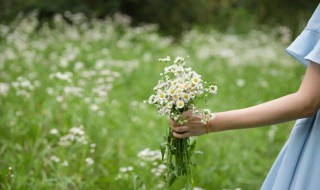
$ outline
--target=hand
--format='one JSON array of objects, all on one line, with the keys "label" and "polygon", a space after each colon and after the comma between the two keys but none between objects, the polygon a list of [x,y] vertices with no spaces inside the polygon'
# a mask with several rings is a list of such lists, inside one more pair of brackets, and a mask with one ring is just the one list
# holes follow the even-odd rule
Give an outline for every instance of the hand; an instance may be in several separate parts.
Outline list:
[{"label": "hand", "polygon": [[185,121],[183,124],[179,124],[175,121],[174,120],[170,120],[170,126],[173,131],[173,136],[177,138],[186,138],[192,136],[198,136],[209,132],[208,129],[211,126],[207,126],[207,124],[202,122],[201,120],[205,117],[207,117],[204,114],[194,115],[191,109],[182,113],[182,118],[186,120]]}]

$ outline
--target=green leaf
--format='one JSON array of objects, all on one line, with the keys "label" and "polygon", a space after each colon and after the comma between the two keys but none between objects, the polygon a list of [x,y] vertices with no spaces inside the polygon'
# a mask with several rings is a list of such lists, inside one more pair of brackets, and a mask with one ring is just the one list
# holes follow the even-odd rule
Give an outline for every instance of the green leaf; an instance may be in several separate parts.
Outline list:
[{"label": "green leaf", "polygon": [[173,172],[169,174],[168,184],[169,186],[170,187],[174,182],[177,178],[176,174]]},{"label": "green leaf", "polygon": [[190,148],[189,149],[190,155],[192,155],[195,149],[196,143],[195,139],[192,143],[191,145],[190,143]]},{"label": "green leaf", "polygon": [[133,178],[133,188],[134,190],[138,190],[142,189],[142,188],[144,184],[138,175],[134,175]]},{"label": "green leaf", "polygon": [[162,157],[162,161],[163,161],[165,153],[166,147],[165,143],[161,143],[160,148]]}]

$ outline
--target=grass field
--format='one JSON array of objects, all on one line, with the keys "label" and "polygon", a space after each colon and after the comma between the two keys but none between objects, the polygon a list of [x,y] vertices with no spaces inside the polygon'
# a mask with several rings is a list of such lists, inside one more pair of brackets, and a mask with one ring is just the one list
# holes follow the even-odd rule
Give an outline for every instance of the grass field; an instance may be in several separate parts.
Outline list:
[{"label": "grass field", "polygon": [[[215,111],[222,111],[241,108],[254,105],[294,92],[298,87],[305,69],[282,51],[288,44],[288,32],[281,27],[265,32],[254,31],[244,36],[218,33],[214,30],[204,33],[194,30],[185,33],[178,43],[170,38],[159,35],[156,26],[148,25],[137,27],[129,27],[129,19],[122,15],[102,20],[89,20],[81,14],[65,13],[66,17],[73,21],[72,25],[66,23],[60,15],[56,15],[53,22],[40,25],[34,14],[17,19],[9,25],[0,25],[0,189],[108,189],[112,190],[125,189],[163,189],[163,181],[161,165],[159,158],[159,146],[168,125],[168,119],[157,116],[155,107],[142,103],[150,95],[165,65],[157,61],[160,57],[190,56],[189,63],[207,81],[216,81],[219,87],[219,94],[209,100],[209,107]],[[194,170],[195,187],[211,190],[229,189],[255,190],[260,187],[280,149],[290,134],[293,122],[269,127],[224,132],[197,137],[197,151],[200,153],[195,155],[196,166]],[[171,188],[180,189],[184,188],[182,179]]]}]

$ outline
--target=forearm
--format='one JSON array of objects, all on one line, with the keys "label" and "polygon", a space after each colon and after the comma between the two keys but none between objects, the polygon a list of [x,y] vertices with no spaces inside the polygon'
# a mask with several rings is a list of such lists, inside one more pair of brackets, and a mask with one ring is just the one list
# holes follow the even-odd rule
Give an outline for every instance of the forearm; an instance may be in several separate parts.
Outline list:
[{"label": "forearm", "polygon": [[308,67],[306,73],[298,91],[297,92],[271,101],[255,106],[243,109],[236,110],[224,112],[216,113],[216,118],[209,122],[211,132],[235,129],[256,127],[275,124],[288,121],[311,116],[317,112],[320,107],[320,65],[316,63],[312,62]]},{"label": "forearm", "polygon": [[313,113],[313,109],[308,108],[309,104],[303,95],[297,92],[265,103],[251,107],[243,109],[229,111],[216,113],[216,118],[210,122],[210,128],[212,132],[244,128],[249,128],[262,126],[275,124],[309,116]]}]

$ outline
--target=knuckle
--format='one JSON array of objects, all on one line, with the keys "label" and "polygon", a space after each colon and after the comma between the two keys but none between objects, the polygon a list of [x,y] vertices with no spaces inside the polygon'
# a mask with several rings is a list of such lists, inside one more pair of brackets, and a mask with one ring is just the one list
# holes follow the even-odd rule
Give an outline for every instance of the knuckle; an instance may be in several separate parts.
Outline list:
[{"label": "knuckle", "polygon": [[184,117],[190,116],[190,110],[186,111],[185,110],[182,114],[182,116],[186,116]]}]

